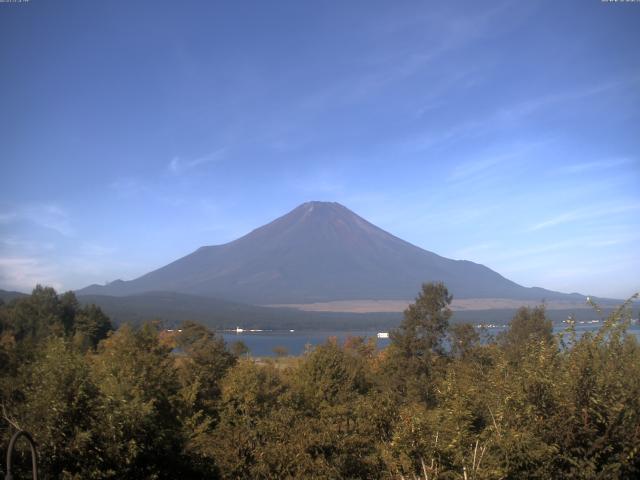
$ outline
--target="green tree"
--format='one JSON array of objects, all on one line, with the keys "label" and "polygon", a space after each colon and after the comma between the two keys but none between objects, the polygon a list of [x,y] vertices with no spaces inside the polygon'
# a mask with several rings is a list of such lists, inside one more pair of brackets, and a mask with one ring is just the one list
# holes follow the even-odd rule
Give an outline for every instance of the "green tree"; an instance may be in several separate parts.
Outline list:
[{"label": "green tree", "polygon": [[104,338],[112,328],[109,318],[96,305],[89,305],[81,308],[74,292],[67,292],[59,296],[53,288],[37,285],[28,297],[16,299],[8,305],[2,308],[2,330],[13,337],[21,346],[24,354],[35,350],[37,343],[51,336],[76,336],[76,343],[80,345],[95,347],[98,341]]},{"label": "green tree", "polygon": [[73,331],[77,313],[80,308],[80,305],[74,292],[69,291],[59,296],[60,315],[64,330],[66,334],[70,334]]},{"label": "green tree", "polygon": [[366,393],[371,386],[366,376],[363,362],[357,356],[348,354],[334,341],[329,341],[317,347],[306,357],[296,372],[295,378],[297,390],[302,397],[302,404],[315,410],[340,405],[348,404],[358,394]]},{"label": "green tree", "polygon": [[173,478],[187,467],[182,453],[185,442],[179,418],[179,400],[180,386],[170,349],[159,342],[158,333],[154,325],[146,324],[137,330],[125,325],[100,344],[96,355],[91,358],[92,377],[102,396],[101,415],[96,428],[104,442],[102,466],[109,477],[125,479],[154,478]]},{"label": "green tree", "polygon": [[467,323],[453,324],[449,329],[449,335],[451,352],[452,356],[462,358],[467,356],[478,348],[480,344],[480,335],[472,325]]},{"label": "green tree", "polygon": [[110,320],[97,305],[91,304],[76,311],[73,322],[74,342],[84,348],[95,348],[100,341],[106,338],[113,328]]},{"label": "green tree", "polygon": [[398,329],[392,331],[390,335],[391,341],[383,367],[389,386],[403,397],[430,403],[434,402],[434,364],[444,352],[443,340],[446,334],[451,313],[449,307],[452,297],[443,283],[428,283],[423,285],[422,289],[415,302],[405,310],[403,320]]},{"label": "green tree", "polygon": [[558,451],[552,460],[553,468],[565,478],[639,478],[640,472],[640,346],[635,335],[627,330],[631,321],[631,301],[635,296],[610,315],[596,334],[585,333],[570,349],[562,352],[562,368],[556,377],[557,405],[556,414],[549,420],[545,434],[547,441],[558,443]]},{"label": "green tree", "polygon": [[443,353],[443,339],[445,338],[449,323],[448,323],[452,313],[449,307],[452,297],[443,283],[427,283],[422,285],[422,290],[414,302],[404,311],[404,319],[399,328],[391,333],[391,339],[394,346],[400,349],[408,355],[420,357],[428,355],[432,352]]},{"label": "green tree", "polygon": [[51,335],[65,335],[65,326],[63,320],[63,309],[57,294],[53,288],[37,285],[28,297],[17,299],[10,304],[8,319],[9,327],[17,341],[33,344]]},{"label": "green tree", "polygon": [[270,445],[287,436],[288,426],[282,425],[276,420],[282,396],[287,389],[274,365],[257,366],[253,361],[247,359],[241,361],[229,371],[222,383],[220,421],[208,449],[210,456],[215,458],[223,473],[223,478],[277,478],[277,474],[282,474],[282,467],[278,465],[280,455],[267,454]]},{"label": "green tree", "polygon": [[372,377],[365,353],[355,349],[344,349],[334,340],[317,347],[305,357],[297,369],[292,372],[292,401],[303,418],[304,428],[300,427],[300,432],[304,432],[304,442],[297,431],[294,435],[299,443],[305,445],[305,450],[318,468],[331,478],[373,478],[380,467],[381,460],[376,449],[376,443],[379,437],[380,425],[375,419],[377,403],[374,398]]},{"label": "green tree", "polygon": [[182,323],[181,330],[176,339],[176,345],[185,354],[180,359],[180,377],[183,385],[198,385],[197,406],[211,413],[215,413],[215,406],[220,394],[220,381],[231,367],[236,363],[237,358],[226,349],[224,340],[206,327],[194,322],[189,321]]},{"label": "green tree", "polygon": [[102,449],[98,424],[100,400],[99,391],[91,379],[89,367],[83,356],[73,349],[65,339],[53,337],[47,341],[33,363],[23,366],[21,370],[20,401],[8,407],[19,423],[20,427],[30,432],[39,444],[40,469],[52,478],[101,478]]},{"label": "green tree", "polygon": [[231,353],[236,357],[240,358],[241,357],[249,354],[250,350],[248,346],[242,341],[241,340],[237,340],[237,341],[232,342],[230,348]]},{"label": "green tree", "polygon": [[546,344],[550,344],[554,342],[553,329],[553,325],[551,320],[547,318],[545,306],[543,305],[532,308],[528,307],[520,307],[512,319],[507,330],[498,336],[498,342],[505,350],[510,360],[515,361],[525,352],[529,344],[541,342]]}]

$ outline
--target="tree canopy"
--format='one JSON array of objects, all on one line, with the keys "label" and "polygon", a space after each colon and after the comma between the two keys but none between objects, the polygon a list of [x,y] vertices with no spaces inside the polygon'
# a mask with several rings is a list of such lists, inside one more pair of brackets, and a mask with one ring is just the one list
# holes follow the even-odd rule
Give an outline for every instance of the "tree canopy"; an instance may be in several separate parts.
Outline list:
[{"label": "tree canopy", "polygon": [[39,445],[41,473],[51,478],[72,479],[245,479],[345,478],[390,479],[609,478],[632,479],[640,477],[640,345],[628,329],[632,316],[629,302],[613,313],[597,332],[578,335],[571,325],[562,337],[554,336],[543,306],[518,310],[505,332],[495,341],[482,339],[473,325],[449,324],[451,295],[443,284],[425,284],[385,349],[376,348],[374,339],[351,337],[341,344],[333,338],[298,357],[253,358],[243,348],[227,347],[218,335],[195,322],[185,322],[179,330],[165,331],[157,322],[112,329],[110,320],[97,307],[80,305],[72,293],[59,295],[52,289],[38,286],[30,296],[0,305],[0,444],[3,450],[17,428],[30,430]]}]

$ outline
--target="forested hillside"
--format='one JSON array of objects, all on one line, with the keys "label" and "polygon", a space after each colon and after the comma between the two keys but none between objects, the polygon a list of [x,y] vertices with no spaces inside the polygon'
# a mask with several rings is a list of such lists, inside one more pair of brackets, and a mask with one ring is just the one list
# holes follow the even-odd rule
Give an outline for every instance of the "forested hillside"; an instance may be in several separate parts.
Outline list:
[{"label": "forested hillside", "polygon": [[[577,337],[571,327],[562,335],[555,337],[543,307],[519,309],[506,332],[489,340],[468,324],[451,324],[450,295],[444,284],[425,284],[385,350],[376,350],[374,342],[354,337],[341,344],[331,340],[298,358],[255,359],[228,345],[204,326],[188,321],[179,332],[167,332],[150,322],[138,327],[122,326],[114,331],[109,318],[96,306],[80,306],[72,292],[59,296],[53,289],[37,287],[31,296],[0,304],[0,459],[5,457],[7,441],[18,428],[31,432],[39,447],[41,475],[63,479],[165,479],[408,478],[435,479],[564,478],[571,479],[612,478],[632,479],[640,476],[640,347],[635,336],[627,333],[631,315],[627,303],[611,314],[598,332]],[[14,478],[28,478],[28,461],[24,451],[15,467]]]},{"label": "forested hillside", "polygon": [[81,304],[95,304],[101,307],[110,317],[115,324],[129,323],[138,325],[149,319],[158,319],[168,326],[176,327],[185,319],[194,320],[213,329],[230,329],[240,325],[246,328],[273,329],[381,329],[386,330],[392,326],[397,325],[402,313],[390,312],[360,314],[356,313],[311,312],[290,308],[271,308],[232,302],[212,298],[169,292],[147,292],[149,293],[126,296],[81,295],[77,297]]}]

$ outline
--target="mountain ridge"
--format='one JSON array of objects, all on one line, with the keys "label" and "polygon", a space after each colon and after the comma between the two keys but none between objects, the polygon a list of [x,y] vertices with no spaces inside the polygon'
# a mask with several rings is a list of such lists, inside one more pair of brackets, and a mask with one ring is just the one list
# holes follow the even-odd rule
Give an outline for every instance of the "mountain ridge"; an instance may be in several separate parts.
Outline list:
[{"label": "mountain ridge", "polygon": [[523,287],[483,265],[466,260],[452,260],[409,243],[374,225],[339,203],[314,201],[303,203],[289,212],[235,240],[224,244],[204,246],[179,259],[130,281],[118,280],[104,286],[93,285],[77,291],[80,295],[95,294],[121,296],[154,291],[171,291],[255,304],[307,303],[368,298],[380,300],[412,299],[424,281],[443,281],[455,298],[506,298],[524,300],[565,299],[582,300],[581,294],[567,294],[536,287]]}]

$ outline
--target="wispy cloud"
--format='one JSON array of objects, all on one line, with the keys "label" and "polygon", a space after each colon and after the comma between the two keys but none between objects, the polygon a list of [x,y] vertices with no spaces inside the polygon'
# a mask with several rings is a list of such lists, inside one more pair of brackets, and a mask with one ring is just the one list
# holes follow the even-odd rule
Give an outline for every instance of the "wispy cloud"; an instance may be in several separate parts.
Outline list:
[{"label": "wispy cloud", "polygon": [[118,197],[127,198],[141,194],[149,191],[149,187],[144,183],[137,179],[129,177],[121,178],[114,181],[109,184],[109,188],[115,192]]},{"label": "wispy cloud", "polygon": [[326,168],[324,169],[319,169],[299,175],[291,176],[285,181],[288,187],[305,195],[324,195],[326,194],[337,195],[345,190],[344,178],[337,171]]},{"label": "wispy cloud", "polygon": [[640,204],[630,204],[626,205],[611,206],[591,209],[580,209],[566,212],[537,223],[530,226],[527,230],[531,232],[540,230],[568,223],[586,219],[593,219],[638,210],[640,210]]},{"label": "wispy cloud", "polygon": [[155,202],[173,207],[177,207],[185,204],[186,200],[182,195],[174,193],[174,189],[168,188],[166,184],[163,185],[161,181],[149,178],[141,179],[128,177],[121,178],[109,184],[110,190],[115,193],[116,197],[120,199],[127,200],[134,198],[142,200]]},{"label": "wispy cloud", "polygon": [[594,248],[600,248],[607,247],[616,246],[634,241],[638,241],[640,238],[640,236],[629,238],[619,238],[609,239],[593,240],[587,243],[586,246]]},{"label": "wispy cloud", "polygon": [[63,287],[60,282],[56,280],[54,269],[37,258],[27,257],[0,257],[0,285],[10,288],[25,291],[30,291],[35,285],[40,284],[51,286],[59,290]]},{"label": "wispy cloud", "polygon": [[480,159],[467,162],[457,165],[453,170],[450,177],[453,180],[458,180],[473,176],[498,166],[504,162],[518,158],[518,153],[509,153],[501,155],[491,156]]},{"label": "wispy cloud", "polygon": [[178,174],[206,164],[217,162],[223,159],[224,155],[226,152],[226,148],[221,148],[203,156],[188,160],[180,157],[174,157],[169,163],[167,169],[174,174]]},{"label": "wispy cloud", "polygon": [[497,2],[493,7],[476,14],[455,15],[450,12],[437,12],[398,19],[389,19],[373,29],[376,38],[390,37],[389,45],[397,45],[392,38],[411,32],[433,32],[431,37],[411,47],[386,51],[382,48],[361,60],[358,71],[354,74],[340,78],[331,84],[327,85],[303,99],[301,103],[301,107],[315,109],[324,108],[329,104],[346,104],[369,100],[389,86],[396,85],[413,76],[426,72],[441,72],[435,80],[431,78],[430,91],[437,93],[421,99],[432,106],[444,92],[451,88],[460,86],[461,80],[468,84],[469,73],[476,69],[457,65],[454,71],[443,71],[441,64],[447,60],[447,53],[463,49],[511,23],[502,21],[508,14],[511,20],[514,10],[508,2]]},{"label": "wispy cloud", "polygon": [[423,151],[471,138],[478,138],[504,128],[508,128],[534,114],[553,108],[558,108],[562,104],[633,86],[640,82],[640,76],[633,75],[626,77],[607,81],[586,86],[580,89],[562,91],[550,94],[537,96],[502,107],[487,116],[477,119],[468,119],[462,122],[454,124],[440,130],[432,130],[416,135],[401,143],[404,148],[411,151]]},{"label": "wispy cloud", "polygon": [[37,205],[26,209],[25,214],[30,220],[39,225],[55,231],[64,236],[72,236],[76,233],[71,224],[70,217],[66,210],[54,204],[46,204],[42,205]]},{"label": "wispy cloud", "polygon": [[633,86],[640,81],[640,76],[636,75],[610,80],[585,86],[581,88],[554,93],[531,98],[526,100],[501,109],[496,113],[495,117],[505,122],[513,121],[523,117],[531,115],[538,111],[552,107],[556,107],[560,104],[572,101],[579,100],[605,93],[610,91]]},{"label": "wispy cloud", "polygon": [[0,213],[0,224],[6,224],[11,222],[16,219],[17,215],[17,213],[13,212],[3,212],[5,213]]},{"label": "wispy cloud", "polygon": [[[68,238],[55,237],[48,240],[35,238],[29,234],[16,234],[0,240],[0,288],[25,291],[29,291],[37,284],[52,286],[60,291],[71,287],[77,288],[118,275],[132,267],[115,255],[118,250],[114,247],[89,241],[80,241],[78,237]],[[87,279],[77,285],[78,278]]]},{"label": "wispy cloud", "polygon": [[94,257],[102,257],[110,255],[116,252],[116,250],[114,247],[110,247],[94,243],[85,242],[81,244],[79,252],[83,255]]},{"label": "wispy cloud", "polygon": [[497,168],[504,169],[505,164],[521,161],[524,157],[532,152],[537,148],[548,143],[547,141],[531,141],[502,146],[500,150],[493,153],[484,153],[473,159],[460,163],[454,167],[449,177],[450,180],[455,181],[466,180],[470,178],[476,178],[488,172],[495,176]]},{"label": "wispy cloud", "polygon": [[467,259],[476,256],[481,253],[485,252],[489,252],[494,250],[498,248],[498,245],[494,243],[480,243],[482,244],[471,245],[464,247],[453,252],[452,257],[459,259]]},{"label": "wispy cloud", "polygon": [[640,162],[631,158],[613,158],[615,159],[610,159],[572,164],[559,168],[557,172],[572,174],[581,173],[591,171],[610,169],[631,164],[638,164],[640,167]]},{"label": "wispy cloud", "polygon": [[40,254],[44,252],[51,252],[55,250],[55,243],[50,241],[35,240],[19,235],[10,235],[0,239],[0,251],[12,251],[29,252],[29,254]]},{"label": "wispy cloud", "polygon": [[464,247],[453,252],[451,256],[455,258],[468,259],[495,266],[500,264],[500,272],[504,269],[514,270],[521,267],[523,271],[539,264],[544,259],[551,263],[556,262],[560,255],[565,256],[577,251],[592,251],[636,243],[640,240],[640,234],[632,232],[607,229],[599,233],[583,236],[576,236],[559,241],[534,245],[525,247],[518,247],[510,244],[496,243],[482,243]]},{"label": "wispy cloud", "polygon": [[528,231],[535,231],[551,227],[585,218],[589,215],[584,211],[574,211],[572,212],[567,212],[553,217],[541,222],[535,224],[529,227]]},{"label": "wispy cloud", "polygon": [[54,203],[47,203],[43,204],[31,204],[13,208],[8,211],[0,213],[0,225],[10,225],[21,221],[25,221],[34,225],[54,231],[61,235],[68,237],[74,236],[76,232],[72,225],[71,219],[69,214],[65,209]]},{"label": "wispy cloud", "polygon": [[[542,254],[573,248],[578,245],[579,240],[574,239],[564,240],[564,241],[542,244],[530,247],[522,248],[507,248],[503,247],[498,249],[487,250],[482,255],[490,260],[490,263],[498,262],[519,263],[524,259],[529,259],[536,258]],[[518,262],[513,262],[513,260],[518,260]]]}]

